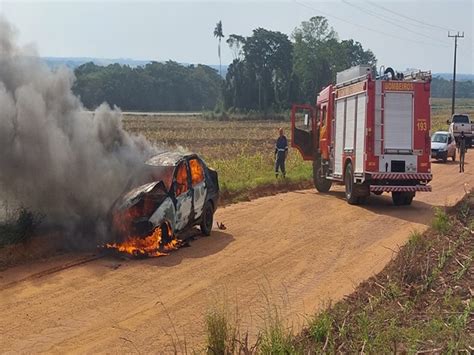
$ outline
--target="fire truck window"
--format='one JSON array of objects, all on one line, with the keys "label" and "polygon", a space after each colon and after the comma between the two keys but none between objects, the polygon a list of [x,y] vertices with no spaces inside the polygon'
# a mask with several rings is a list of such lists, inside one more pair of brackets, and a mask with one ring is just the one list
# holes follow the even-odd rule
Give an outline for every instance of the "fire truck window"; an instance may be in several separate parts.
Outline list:
[{"label": "fire truck window", "polygon": [[325,106],[323,106],[321,120],[321,126],[324,126],[326,123],[327,107]]},{"label": "fire truck window", "polygon": [[176,196],[178,196],[185,192],[189,190],[188,181],[188,175],[185,163],[181,163],[178,167],[177,169],[176,178]]},{"label": "fire truck window", "polygon": [[191,174],[192,184],[194,186],[198,184],[204,180],[204,171],[201,162],[197,159],[191,159],[189,162]]}]

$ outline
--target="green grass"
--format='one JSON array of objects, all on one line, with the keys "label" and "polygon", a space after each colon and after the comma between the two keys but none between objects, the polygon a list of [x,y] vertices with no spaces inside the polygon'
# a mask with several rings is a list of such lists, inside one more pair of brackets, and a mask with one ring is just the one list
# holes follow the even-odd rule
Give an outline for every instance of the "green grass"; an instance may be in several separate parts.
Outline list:
[{"label": "green grass", "polygon": [[274,169],[274,159],[271,154],[257,153],[253,155],[247,155],[243,154],[231,159],[220,159],[208,161],[209,165],[216,169],[219,173],[219,180],[220,186],[223,192],[236,192],[251,189],[256,189],[263,186],[276,184],[283,185],[298,182],[311,180],[312,176],[312,166],[310,162],[303,161],[300,156],[296,155],[298,153],[293,152],[286,161],[286,166],[287,174],[286,179],[280,178],[276,180]]},{"label": "green grass", "polygon": [[206,325],[207,343],[207,353],[218,355],[233,354],[235,347],[235,336],[236,328],[232,323],[226,309],[218,308],[216,307],[207,313],[205,320]]},{"label": "green grass", "polygon": [[451,222],[449,217],[445,210],[442,209],[438,207],[439,208],[435,208],[435,214],[434,218],[432,222],[432,228],[439,232],[443,234],[447,233],[451,227]]},{"label": "green grass", "polygon": [[277,306],[267,304],[267,313],[264,326],[260,334],[259,353],[264,354],[296,354],[297,352],[296,348],[293,343],[293,338],[290,327],[286,326],[286,322],[282,318],[280,311]]}]

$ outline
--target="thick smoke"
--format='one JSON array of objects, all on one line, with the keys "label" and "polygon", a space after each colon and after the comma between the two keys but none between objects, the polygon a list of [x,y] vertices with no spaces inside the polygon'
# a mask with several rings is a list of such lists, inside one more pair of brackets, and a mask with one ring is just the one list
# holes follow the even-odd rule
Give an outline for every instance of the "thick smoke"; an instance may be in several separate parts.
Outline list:
[{"label": "thick smoke", "polygon": [[20,48],[15,42],[16,33],[7,21],[0,16],[0,194],[34,211],[44,214],[49,222],[60,225],[75,233],[86,229],[92,239],[103,231],[109,210],[114,201],[123,191],[131,174],[156,149],[143,138],[130,135],[122,127],[120,110],[111,110],[105,103],[92,114],[85,112],[80,100],[72,94],[71,88],[74,78],[73,74],[65,68],[53,71],[40,62],[34,51]]}]

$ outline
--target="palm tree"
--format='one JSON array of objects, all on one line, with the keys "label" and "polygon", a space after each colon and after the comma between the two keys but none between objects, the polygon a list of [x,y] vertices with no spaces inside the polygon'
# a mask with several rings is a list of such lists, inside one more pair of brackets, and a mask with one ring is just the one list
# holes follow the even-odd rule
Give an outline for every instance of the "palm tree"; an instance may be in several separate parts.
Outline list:
[{"label": "palm tree", "polygon": [[222,77],[221,66],[221,40],[224,36],[222,28],[222,21],[219,21],[216,25],[215,29],[214,30],[214,37],[218,38],[218,47],[219,65],[219,73]]}]

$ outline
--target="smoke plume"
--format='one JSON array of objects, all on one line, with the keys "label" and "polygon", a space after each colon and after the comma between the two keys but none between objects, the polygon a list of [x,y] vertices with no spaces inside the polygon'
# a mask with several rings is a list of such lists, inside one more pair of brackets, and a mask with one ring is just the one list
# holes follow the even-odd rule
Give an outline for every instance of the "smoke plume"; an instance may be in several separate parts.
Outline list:
[{"label": "smoke plume", "polygon": [[43,213],[49,222],[63,226],[71,232],[81,229],[95,232],[93,238],[104,228],[107,214],[115,199],[122,193],[133,170],[155,151],[154,147],[142,137],[130,135],[122,127],[120,111],[103,104],[92,114],[85,111],[80,101],[71,91],[74,78],[73,73],[65,68],[52,71],[43,64],[32,49],[20,48],[16,43],[16,32],[6,20],[0,16],[0,195],[15,201],[33,211]]}]

